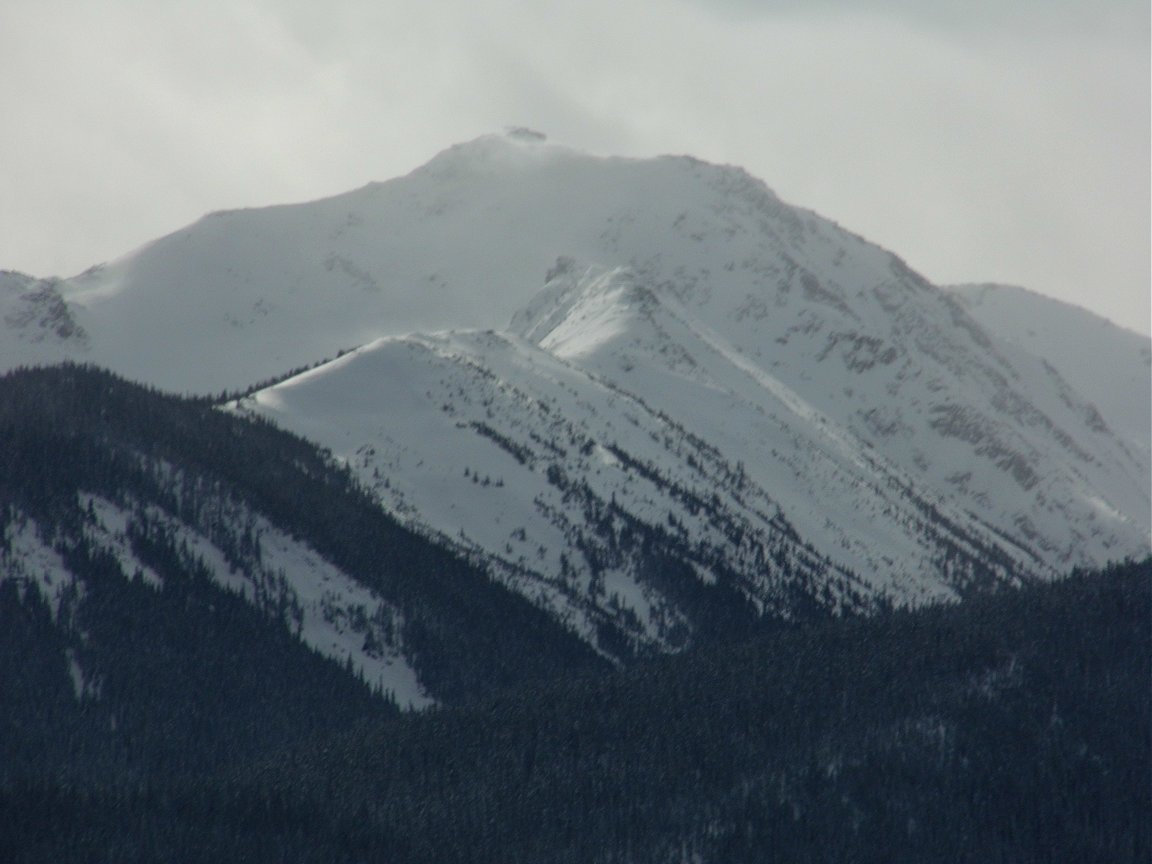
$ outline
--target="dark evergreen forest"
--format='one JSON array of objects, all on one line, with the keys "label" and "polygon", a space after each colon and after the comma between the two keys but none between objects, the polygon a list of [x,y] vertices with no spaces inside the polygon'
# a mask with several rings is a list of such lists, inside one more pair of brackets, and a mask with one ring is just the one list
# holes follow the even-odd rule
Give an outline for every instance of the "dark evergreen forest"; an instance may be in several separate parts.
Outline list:
[{"label": "dark evergreen forest", "polygon": [[[133,386],[91,368],[17,372],[0,380],[0,528],[26,514],[41,524],[84,588],[61,622],[33,585],[0,578],[0,859],[16,862],[824,862],[1146,862],[1152,855],[1152,559],[923,609],[742,627],[682,654],[611,667],[540,612],[475,569],[387,519],[341,468],[306,443],[263,424]],[[118,561],[85,541],[77,490],[146,502],[204,523],[209,502],[239,495],[406,610],[414,661],[443,707],[408,714],[296,640],[282,622],[221,588],[156,524],[138,521],[132,548],[164,577],[159,590],[121,571]],[[172,501],[159,465],[176,466],[205,493]],[[94,678],[78,696],[69,663],[78,656]]]}]

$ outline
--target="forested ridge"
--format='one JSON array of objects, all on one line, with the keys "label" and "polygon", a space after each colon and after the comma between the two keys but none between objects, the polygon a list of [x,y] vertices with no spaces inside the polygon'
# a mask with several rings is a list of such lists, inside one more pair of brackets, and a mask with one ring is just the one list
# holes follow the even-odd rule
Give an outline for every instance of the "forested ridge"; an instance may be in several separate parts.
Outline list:
[{"label": "forested ridge", "polygon": [[[148,504],[186,521],[198,521],[231,558],[242,559],[243,527],[228,524],[229,510],[218,502],[237,501],[257,511],[394,604],[404,615],[404,643],[426,687],[437,697],[454,702],[495,685],[512,683],[561,669],[600,666],[603,662],[575,637],[519,595],[491,581],[486,574],[387,516],[344,468],[309,443],[261,421],[220,411],[208,400],[179,398],[127,382],[98,368],[68,365],[21,371],[0,378],[0,533],[8,521],[26,514],[53,535],[53,542],[68,554],[70,564],[86,569],[102,566],[82,531],[85,514],[77,495],[91,492],[131,505]],[[136,545],[176,570],[197,570],[197,562],[181,561],[160,527],[142,512]]]},{"label": "forested ridge", "polygon": [[[584,674],[502,691],[470,706],[403,715],[346,698],[310,707],[311,722],[266,739],[243,731],[244,717],[216,705],[191,739],[177,723],[173,745],[189,749],[170,765],[140,763],[135,743],[100,723],[117,704],[75,704],[59,667],[55,688],[41,687],[21,705],[5,698],[6,729],[72,713],[89,719],[61,737],[40,736],[38,752],[8,763],[0,786],[0,843],[20,861],[669,861],[1146,861],[1152,849],[1149,589],[1152,561],[942,607],[787,628],[735,645],[647,663],[608,674]],[[25,672],[36,638],[10,639],[4,647],[6,692]],[[22,615],[28,635],[43,625],[43,611],[0,593],[6,622]],[[200,759],[215,750],[231,758]]]},{"label": "forested ridge", "polygon": [[1149,770],[1152,561],[951,606],[781,629],[741,644],[663,660],[607,676],[584,677],[498,696],[483,706],[402,719],[400,729],[368,723],[344,734],[326,756],[307,746],[258,773],[259,783],[286,789],[303,775],[306,787],[326,789],[344,822],[354,824],[370,858],[374,839],[404,837],[412,860],[473,861],[717,861],[1140,861],[1152,851],[1152,806]]},{"label": "forested ridge", "polygon": [[[464,862],[1147,861],[1152,851],[1152,559],[968,598],[958,604],[742,626],[682,654],[613,668],[530,603],[384,515],[341,467],[303,440],[211,406],[135,387],[96,369],[70,366],[0,377],[0,533],[30,518],[78,579],[75,593],[57,606],[25,579],[0,578],[0,856],[15,862],[179,861]],[[193,517],[240,560],[246,540],[231,525],[212,526],[211,502],[241,497],[405,610],[405,646],[441,706],[407,714],[296,639],[282,621],[220,586],[145,507],[130,525],[128,543],[163,582],[150,586],[87,538],[81,492]],[[178,495],[167,482],[175,472],[186,481]]]}]

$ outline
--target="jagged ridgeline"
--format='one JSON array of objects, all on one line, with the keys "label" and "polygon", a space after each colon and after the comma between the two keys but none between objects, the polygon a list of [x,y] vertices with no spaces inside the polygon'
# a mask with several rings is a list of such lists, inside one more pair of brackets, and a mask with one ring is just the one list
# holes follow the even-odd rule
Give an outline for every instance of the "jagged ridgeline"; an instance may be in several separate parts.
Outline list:
[{"label": "jagged ridgeline", "polygon": [[[267,658],[269,639],[295,642],[335,661],[372,689],[402,704],[420,707],[434,700],[457,701],[490,689],[565,670],[599,667],[603,661],[572,634],[521,596],[491,581],[484,573],[396,523],[361,490],[346,471],[314,446],[261,421],[221,412],[206,401],[165,396],[90,367],[70,366],[13,372],[0,381],[0,583],[22,595],[37,594],[56,623],[78,692],[116,679],[117,652],[172,652],[152,671],[164,678],[163,665],[206,649],[172,607],[175,597],[185,598],[200,626],[234,643],[238,626]],[[230,663],[241,666],[253,660],[240,651]]]}]

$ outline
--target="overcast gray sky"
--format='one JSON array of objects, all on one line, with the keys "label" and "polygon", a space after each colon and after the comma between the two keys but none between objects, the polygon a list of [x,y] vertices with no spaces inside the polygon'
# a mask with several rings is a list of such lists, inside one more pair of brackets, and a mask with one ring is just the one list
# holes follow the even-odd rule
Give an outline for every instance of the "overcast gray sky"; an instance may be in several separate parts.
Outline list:
[{"label": "overcast gray sky", "polygon": [[0,0],[0,267],[41,275],[71,275],[218,209],[312,199],[405,173],[452,144],[514,124],[535,127],[564,143],[596,153],[644,156],[670,152],[743,165],[792,203],[810,207],[896,252],[936,283],[1003,280],[1078,303],[1144,333],[1150,331],[1150,28],[1148,0],[949,0],[425,0]]}]

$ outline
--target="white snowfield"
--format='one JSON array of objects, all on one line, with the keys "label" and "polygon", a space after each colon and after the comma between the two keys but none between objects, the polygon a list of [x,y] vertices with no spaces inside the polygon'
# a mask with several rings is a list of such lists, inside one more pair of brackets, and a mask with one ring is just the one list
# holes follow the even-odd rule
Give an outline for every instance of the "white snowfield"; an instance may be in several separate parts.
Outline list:
[{"label": "white snowfield", "polygon": [[39,281],[11,273],[0,276],[0,359],[4,367],[68,356],[88,360],[165,389],[201,393],[235,392],[349,352],[233,403],[314,440],[350,464],[391,513],[470,556],[589,638],[604,616],[630,626],[638,643],[669,650],[683,643],[686,624],[677,602],[643,568],[639,536],[662,536],[705,585],[726,578],[759,607],[787,612],[786,574],[826,575],[815,591],[832,607],[884,597],[910,603],[956,595],[973,579],[1038,577],[1150,552],[1149,341],[1070,306],[1010,288],[939,290],[884,250],[806,210],[787,205],[743,170],[677,157],[636,160],[589,156],[542,140],[490,135],[449,149],[412,174],[318,202],[215,214],[116,261],[69,280]]}]

